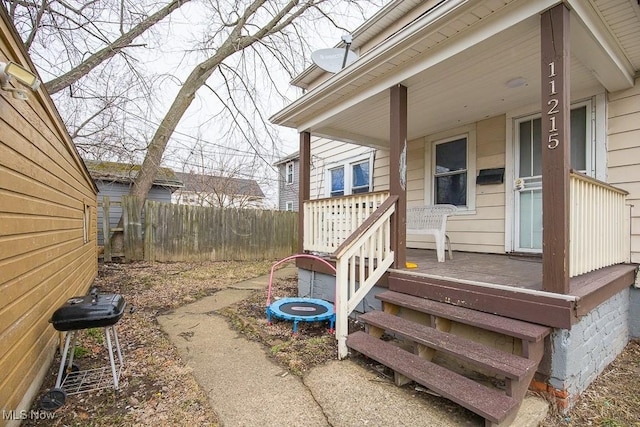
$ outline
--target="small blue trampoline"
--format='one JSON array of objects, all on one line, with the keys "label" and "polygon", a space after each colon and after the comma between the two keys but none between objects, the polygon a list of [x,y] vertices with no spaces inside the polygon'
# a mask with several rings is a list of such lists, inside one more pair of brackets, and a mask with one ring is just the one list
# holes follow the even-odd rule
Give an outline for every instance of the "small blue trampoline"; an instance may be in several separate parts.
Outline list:
[{"label": "small blue trampoline", "polygon": [[266,314],[269,325],[274,317],[275,318],[293,322],[293,333],[296,334],[299,322],[307,322],[330,321],[330,326],[329,331],[333,334],[335,323],[335,310],[334,305],[324,300],[312,298],[294,297],[289,297],[280,299],[271,303],[271,299],[273,279],[273,272],[277,266],[292,259],[301,257],[312,258],[321,262],[330,267],[335,273],[335,267],[322,258],[313,255],[305,254],[299,254],[291,256],[279,261],[272,266],[268,290]]},{"label": "small blue trampoline", "polygon": [[330,321],[330,331],[333,332],[335,323],[334,305],[323,300],[310,298],[300,298],[294,297],[292,298],[283,298],[274,302],[266,308],[267,319],[270,323],[273,317],[293,322],[293,334],[297,333],[298,322],[302,322]]}]

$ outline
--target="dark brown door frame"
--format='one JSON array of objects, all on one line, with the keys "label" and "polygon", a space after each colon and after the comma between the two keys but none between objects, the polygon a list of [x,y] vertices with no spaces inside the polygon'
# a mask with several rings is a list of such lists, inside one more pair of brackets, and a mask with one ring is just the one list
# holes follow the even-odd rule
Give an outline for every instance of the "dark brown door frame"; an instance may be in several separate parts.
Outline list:
[{"label": "dark brown door frame", "polygon": [[404,268],[406,263],[406,161],[407,139],[407,87],[399,84],[390,88],[390,182],[389,187],[391,196],[397,196],[396,211],[392,217],[391,244],[392,249],[395,253],[393,268]]},{"label": "dark brown door frame", "polygon": [[542,177],[543,231],[543,290],[551,292],[565,294],[569,294],[569,229],[570,224],[569,207],[570,137],[570,10],[562,3],[541,14],[541,59],[542,151]]}]

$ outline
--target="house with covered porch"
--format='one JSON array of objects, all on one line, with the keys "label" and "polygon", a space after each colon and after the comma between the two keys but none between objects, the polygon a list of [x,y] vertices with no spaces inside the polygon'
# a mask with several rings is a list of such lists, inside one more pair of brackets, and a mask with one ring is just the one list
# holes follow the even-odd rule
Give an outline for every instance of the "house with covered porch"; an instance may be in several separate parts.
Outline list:
[{"label": "house with covered porch", "polygon": [[[622,350],[630,338],[640,336],[640,297],[637,268],[640,258],[640,8],[637,0],[490,0],[392,1],[354,32],[351,47],[360,57],[334,75],[312,65],[292,82],[306,93],[271,117],[272,122],[299,130],[299,252],[321,254],[335,263],[337,274],[310,259],[298,259],[300,295],[314,294],[335,301],[340,359],[351,350],[380,361],[394,371],[397,384],[413,379],[484,417],[488,425],[510,424],[529,386],[546,391],[564,409],[574,404],[581,393]],[[428,236],[406,232],[407,208],[436,204],[455,204],[456,214],[448,218],[447,231],[455,252],[453,260],[437,263]],[[368,331],[349,334],[346,317],[357,312]],[[469,370],[497,380],[497,390],[469,380]],[[378,338],[385,334],[400,340],[409,351]]]}]

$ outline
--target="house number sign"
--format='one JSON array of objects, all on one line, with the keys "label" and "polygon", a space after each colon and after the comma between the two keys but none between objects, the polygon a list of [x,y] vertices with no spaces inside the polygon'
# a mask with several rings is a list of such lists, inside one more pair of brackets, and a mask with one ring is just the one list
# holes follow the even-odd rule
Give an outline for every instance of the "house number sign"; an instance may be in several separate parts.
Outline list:
[{"label": "house number sign", "polygon": [[552,150],[557,148],[560,142],[559,139],[559,133],[557,128],[557,124],[559,109],[559,100],[558,93],[556,89],[556,72],[555,61],[549,62],[549,73],[548,78],[549,94],[550,98],[547,102],[548,107],[547,114],[548,119],[550,122],[548,139],[547,148]]}]

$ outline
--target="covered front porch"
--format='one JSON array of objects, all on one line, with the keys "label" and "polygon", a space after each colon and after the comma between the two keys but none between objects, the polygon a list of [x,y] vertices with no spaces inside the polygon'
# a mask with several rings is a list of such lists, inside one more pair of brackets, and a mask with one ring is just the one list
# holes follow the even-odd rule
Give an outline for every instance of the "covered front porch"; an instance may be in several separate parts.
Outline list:
[{"label": "covered front porch", "polygon": [[[299,252],[324,255],[335,263],[336,334],[340,359],[348,354],[347,317],[375,287],[389,287],[376,295],[383,311],[360,316],[369,322],[369,335],[378,339],[384,330],[401,330],[415,339],[414,354],[428,361],[434,355],[427,334],[455,331],[459,323],[467,339],[491,335],[491,344],[505,341],[495,335],[510,335],[511,351],[538,364],[546,357],[544,366],[538,366],[551,387],[566,395],[580,393],[628,339],[629,288],[637,279],[637,267],[631,263],[631,214],[626,191],[608,182],[608,113],[613,93],[639,87],[629,56],[608,42],[627,36],[606,24],[608,6],[629,8],[629,4],[614,0],[598,3],[573,0],[472,2],[457,0],[443,2],[403,1],[404,8],[390,7],[362,33],[361,58],[333,76],[323,76],[315,69],[305,75],[308,92],[272,118],[275,123],[297,128],[300,134]],[[447,226],[455,253],[453,260],[437,263],[431,241],[407,231],[407,208],[437,204],[455,205],[457,210]],[[396,364],[387,345],[358,335],[352,338],[351,348]],[[507,395],[521,397],[534,374],[520,376]],[[333,274],[311,260],[298,260],[302,272]],[[571,363],[583,354],[597,353],[585,369]],[[429,384],[431,365],[424,363],[424,371],[415,375]],[[476,344],[466,343],[457,354],[467,358]],[[349,158],[345,144],[352,144],[358,151]],[[505,416],[496,416],[492,422],[501,423]],[[408,261],[418,268],[406,269]],[[496,179],[481,179],[493,173]]]},{"label": "covered front porch", "polygon": [[[405,267],[410,248],[429,247],[429,242],[408,234],[405,223],[407,207],[442,203],[455,204],[459,210],[451,222],[454,250],[506,255],[524,250],[542,257],[535,275],[516,273],[529,284],[510,290],[519,299],[549,298],[567,301],[583,300],[587,295],[571,295],[580,288],[594,297],[592,307],[613,293],[599,289],[615,289],[623,281],[627,287],[633,282],[626,273],[607,275],[600,281],[587,274],[630,261],[630,215],[626,200],[627,192],[606,183],[606,93],[634,86],[632,70],[618,53],[597,41],[610,36],[587,24],[595,17],[578,3],[537,3],[514,1],[486,8],[484,17],[477,20],[478,9],[469,2],[445,2],[419,13],[422,6],[416,3],[416,17],[386,41],[372,47],[358,62],[325,81],[275,116],[273,121],[300,129],[299,252],[323,253],[336,261],[336,299],[339,341],[346,337],[344,313],[351,313],[358,303],[390,270],[399,271]],[[324,150],[313,155],[321,159],[339,151],[339,140],[373,149],[366,164],[361,157],[337,169],[329,156],[322,170],[313,170],[322,162],[312,162],[312,146],[320,143]],[[467,286],[498,285],[499,276],[484,276],[478,271]],[[483,171],[500,170],[504,176],[487,184],[479,179]],[[567,319],[552,325],[568,328],[580,317],[572,307]],[[473,308],[494,312],[489,298],[479,298]],[[365,170],[369,178],[346,182]],[[437,267],[447,277],[452,262]],[[334,176],[346,181],[334,189]],[[359,194],[343,195],[356,188]],[[469,22],[462,28],[457,28],[458,22]]]},{"label": "covered front porch", "polygon": [[[398,230],[398,222],[404,219],[397,197],[386,191],[305,201],[300,217],[301,251],[324,255],[336,264],[336,301],[340,301],[337,312],[351,313],[360,301],[375,286],[385,286],[389,276],[404,277],[424,286],[411,287],[412,293],[457,305],[549,326],[568,329],[589,311],[634,282],[636,266],[629,264],[629,213],[624,191],[579,173],[570,173],[568,246],[565,251],[570,269],[563,270],[561,276],[567,275],[566,291],[556,291],[558,284],[552,276],[545,278],[545,260],[542,254],[503,253],[497,254],[457,251],[453,258],[439,263],[433,251],[416,249],[397,237],[407,230]],[[330,273],[312,261],[300,259],[297,265],[308,270]],[[565,267],[552,259],[546,269],[554,272]],[[413,263],[418,268],[406,268]],[[459,243],[453,240],[454,250]]]}]

